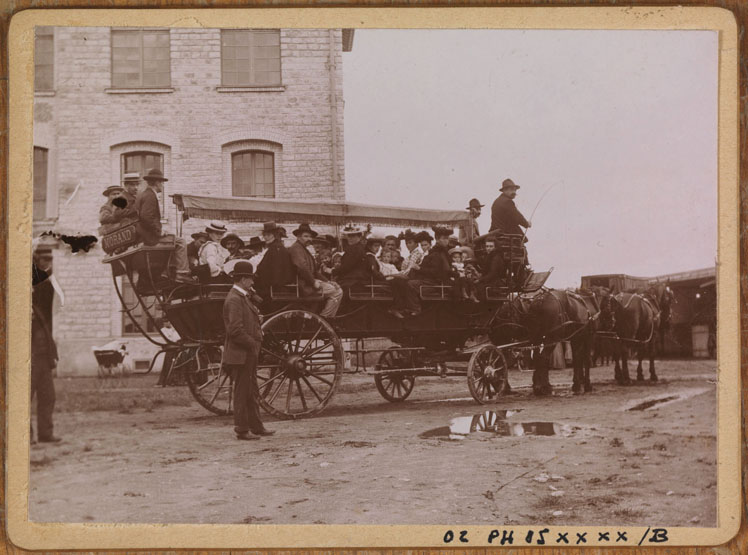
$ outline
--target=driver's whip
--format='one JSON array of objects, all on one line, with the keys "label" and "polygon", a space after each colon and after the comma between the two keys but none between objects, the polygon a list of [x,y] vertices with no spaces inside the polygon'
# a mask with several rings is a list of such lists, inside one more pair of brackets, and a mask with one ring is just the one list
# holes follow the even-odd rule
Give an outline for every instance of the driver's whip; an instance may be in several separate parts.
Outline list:
[{"label": "driver's whip", "polygon": [[[559,182],[555,182],[545,190],[536,204],[528,220],[530,224],[538,207],[542,201],[551,189],[555,187]],[[523,244],[528,230],[528,228],[526,228],[522,237],[522,242]]]}]

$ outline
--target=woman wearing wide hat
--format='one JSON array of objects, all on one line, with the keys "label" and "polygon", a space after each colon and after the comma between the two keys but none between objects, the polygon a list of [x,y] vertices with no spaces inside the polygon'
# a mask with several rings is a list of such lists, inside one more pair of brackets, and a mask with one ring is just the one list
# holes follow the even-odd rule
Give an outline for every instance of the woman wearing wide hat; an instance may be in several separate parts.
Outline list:
[{"label": "woman wearing wide hat", "polygon": [[207,264],[209,268],[211,278],[217,278],[221,273],[223,269],[223,265],[229,253],[219,242],[226,233],[226,226],[218,222],[212,222],[204,229],[208,236],[208,240],[204,243],[199,252],[199,264],[203,265]]}]

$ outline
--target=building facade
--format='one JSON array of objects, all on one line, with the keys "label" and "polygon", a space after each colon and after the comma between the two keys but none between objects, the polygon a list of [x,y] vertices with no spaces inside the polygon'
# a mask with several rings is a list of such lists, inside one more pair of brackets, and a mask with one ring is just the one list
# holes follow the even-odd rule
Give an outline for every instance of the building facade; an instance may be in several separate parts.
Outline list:
[{"label": "building facade", "polygon": [[[34,235],[50,230],[61,234],[97,234],[99,208],[105,201],[102,191],[110,185],[121,184],[124,173],[160,168],[168,179],[161,200],[163,227],[174,232],[177,214],[169,196],[176,193],[224,196],[344,200],[342,52],[352,49],[353,31],[338,29],[189,29],[65,27],[37,27],[35,56],[34,149]],[[125,319],[115,292],[109,266],[101,263],[104,254],[98,245],[86,253],[72,253],[66,245],[54,249],[54,272],[65,294],[65,302],[55,310],[54,333],[60,348],[59,375],[88,374],[97,371],[91,348],[122,337],[139,366],[147,363],[154,352]],[[190,220],[183,225],[185,234],[205,226],[205,222]]]}]

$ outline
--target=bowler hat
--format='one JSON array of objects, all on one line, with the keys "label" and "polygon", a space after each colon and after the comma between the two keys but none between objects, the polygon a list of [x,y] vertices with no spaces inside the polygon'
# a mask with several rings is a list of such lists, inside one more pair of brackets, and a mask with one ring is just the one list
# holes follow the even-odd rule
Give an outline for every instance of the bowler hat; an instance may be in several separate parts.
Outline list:
[{"label": "bowler hat", "polygon": [[104,196],[107,197],[113,192],[117,191],[118,192],[123,192],[124,188],[122,186],[116,185],[111,185],[104,190],[103,193]]},{"label": "bowler hat", "polygon": [[246,246],[242,239],[233,233],[228,233],[221,238],[220,243],[226,249],[226,243],[230,240],[234,240],[238,242],[239,248]]},{"label": "bowler hat", "polygon": [[239,260],[241,261],[236,262],[230,274],[233,277],[243,276],[252,277],[254,276],[254,269],[251,263],[247,261]]},{"label": "bowler hat", "polygon": [[220,233],[221,235],[225,234],[227,230],[225,225],[221,223],[213,221],[205,229],[205,233]]},{"label": "bowler hat", "polygon": [[264,247],[265,243],[260,237],[255,236],[250,238],[249,242],[245,244],[250,248],[260,248]]},{"label": "bowler hat", "polygon": [[511,179],[507,178],[502,182],[502,186],[500,190],[503,191],[510,188],[519,189],[520,187],[521,186],[515,184]]},{"label": "bowler hat", "polygon": [[148,181],[160,181],[164,182],[169,180],[164,177],[164,176],[161,170],[157,168],[153,168],[142,178]]},{"label": "bowler hat", "polygon": [[262,233],[271,233],[276,232],[280,229],[278,225],[274,222],[265,222],[263,225]]},{"label": "bowler hat", "polygon": [[205,232],[201,231],[199,232],[193,233],[192,232],[191,237],[196,240],[200,238],[209,238],[208,234]]},{"label": "bowler hat", "polygon": [[479,200],[476,198],[474,198],[469,201],[469,205],[467,209],[480,208],[484,207],[486,205],[481,204]]},{"label": "bowler hat", "polygon": [[313,238],[317,237],[318,233],[310,228],[308,223],[305,222],[300,224],[296,230],[292,231],[293,235],[298,236],[303,233],[307,233],[311,234]]}]

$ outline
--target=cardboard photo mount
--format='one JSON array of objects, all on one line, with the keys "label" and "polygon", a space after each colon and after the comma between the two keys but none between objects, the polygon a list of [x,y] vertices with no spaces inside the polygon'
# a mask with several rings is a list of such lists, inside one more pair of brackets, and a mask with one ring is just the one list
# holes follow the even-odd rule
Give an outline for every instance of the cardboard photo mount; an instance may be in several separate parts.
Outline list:
[{"label": "cardboard photo mount", "polygon": [[[738,28],[732,12],[720,8],[700,7],[641,7],[613,8],[601,7],[521,8],[419,8],[177,9],[25,10],[12,16],[9,34],[10,102],[8,220],[8,260],[14,261],[9,269],[7,314],[26,314],[31,301],[29,278],[31,269],[33,106],[34,26],[163,27],[236,27],[238,21],[250,21],[253,28],[355,28],[563,29],[710,30],[719,33],[718,194],[719,219],[717,276],[718,292],[718,526],[714,528],[667,528],[666,541],[652,543],[653,529],[648,527],[610,526],[628,533],[627,546],[666,547],[692,545],[721,545],[736,535],[741,524],[740,403],[739,265],[738,104]],[[450,522],[440,526],[278,525],[41,523],[28,521],[29,449],[29,380],[30,320],[8,319],[8,404],[6,504],[9,542],[25,549],[39,550],[148,549],[166,548],[217,549],[340,548],[489,548],[488,538],[496,526],[468,526]],[[548,526],[551,538],[558,531],[589,532],[589,546],[611,545],[595,541],[598,533],[611,527]],[[469,530],[470,544],[444,543],[448,530]],[[543,526],[510,526],[517,538],[524,539],[529,530],[541,530]],[[530,543],[516,542],[512,548],[537,547],[537,539]]]}]

